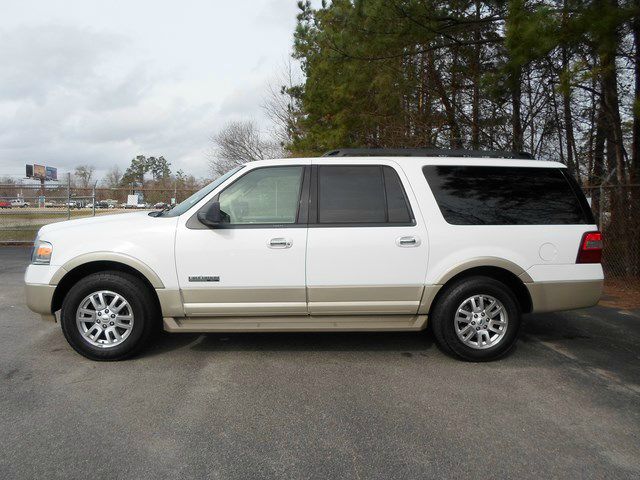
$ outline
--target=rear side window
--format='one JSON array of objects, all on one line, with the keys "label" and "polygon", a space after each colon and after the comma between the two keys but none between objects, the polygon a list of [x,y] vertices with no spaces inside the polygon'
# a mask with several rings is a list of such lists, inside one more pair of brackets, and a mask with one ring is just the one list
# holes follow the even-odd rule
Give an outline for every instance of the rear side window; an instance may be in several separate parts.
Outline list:
[{"label": "rear side window", "polygon": [[593,222],[590,212],[585,207],[578,196],[583,194],[572,186],[561,169],[555,168],[478,166],[424,166],[423,172],[447,223],[458,225],[539,225],[584,224]]},{"label": "rear side window", "polygon": [[396,171],[392,167],[385,166],[383,169],[387,203],[388,207],[388,221],[391,223],[408,223],[412,222],[411,215],[406,197],[400,180]]},{"label": "rear side window", "polygon": [[397,174],[393,168],[387,166],[373,165],[350,165],[330,166],[323,165],[318,167],[318,224],[407,224],[413,221],[404,190]]}]

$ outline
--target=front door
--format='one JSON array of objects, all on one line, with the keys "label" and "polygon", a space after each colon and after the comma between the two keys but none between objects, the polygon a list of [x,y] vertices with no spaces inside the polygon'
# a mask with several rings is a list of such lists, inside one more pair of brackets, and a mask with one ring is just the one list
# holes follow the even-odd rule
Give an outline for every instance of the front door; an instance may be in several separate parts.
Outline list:
[{"label": "front door", "polygon": [[307,167],[299,164],[251,168],[238,179],[226,187],[210,201],[218,200],[226,222],[219,228],[208,228],[198,222],[196,212],[179,225],[176,238],[176,265],[186,316],[199,316],[307,315],[305,285],[306,219],[305,202],[301,202],[305,172],[308,180]]},{"label": "front door", "polygon": [[307,279],[309,310],[312,315],[397,314],[412,315],[417,313],[425,282],[428,251],[426,229],[420,222],[415,199],[406,194],[411,191],[401,179],[405,175],[391,164],[370,165],[354,160],[352,164],[337,164],[336,159],[314,161],[311,189],[312,203],[309,219],[309,229],[307,245]]}]

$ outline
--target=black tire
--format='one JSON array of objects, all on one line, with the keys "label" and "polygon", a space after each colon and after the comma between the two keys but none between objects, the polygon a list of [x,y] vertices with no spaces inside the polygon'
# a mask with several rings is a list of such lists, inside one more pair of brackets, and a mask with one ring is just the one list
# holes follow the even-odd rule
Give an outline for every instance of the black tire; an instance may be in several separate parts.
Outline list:
[{"label": "black tire", "polygon": [[[495,360],[506,354],[514,345],[517,339],[521,324],[521,309],[518,301],[510,288],[501,282],[490,277],[474,276],[459,280],[447,287],[439,296],[431,311],[430,320],[435,339],[440,348],[447,353],[468,361],[478,362]],[[508,325],[502,339],[494,346],[483,349],[474,348],[464,343],[458,336],[455,329],[455,318],[457,310],[463,301],[475,295],[490,295],[502,303],[508,316]]]},{"label": "black tire", "polygon": [[[147,343],[158,323],[159,314],[157,304],[148,287],[139,279],[132,275],[123,272],[113,271],[107,271],[92,274],[82,279],[72,286],[63,301],[61,313],[61,325],[64,336],[73,349],[87,358],[100,361],[113,361],[125,359],[139,353]],[[130,334],[119,344],[109,348],[102,348],[91,344],[81,334],[76,324],[76,312],[82,301],[89,295],[100,290],[107,290],[118,294],[125,298],[131,307],[134,319]]]}]

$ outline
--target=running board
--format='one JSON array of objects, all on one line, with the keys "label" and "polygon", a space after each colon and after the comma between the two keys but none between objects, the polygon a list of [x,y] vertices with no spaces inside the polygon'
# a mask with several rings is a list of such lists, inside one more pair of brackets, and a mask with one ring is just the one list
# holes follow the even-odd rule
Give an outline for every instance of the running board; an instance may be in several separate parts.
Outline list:
[{"label": "running board", "polygon": [[165,331],[170,332],[200,333],[209,332],[256,332],[263,331],[286,332],[371,331],[419,331],[427,327],[427,315],[397,315],[363,316],[294,316],[272,317],[188,317],[184,318],[164,317],[163,322]]}]

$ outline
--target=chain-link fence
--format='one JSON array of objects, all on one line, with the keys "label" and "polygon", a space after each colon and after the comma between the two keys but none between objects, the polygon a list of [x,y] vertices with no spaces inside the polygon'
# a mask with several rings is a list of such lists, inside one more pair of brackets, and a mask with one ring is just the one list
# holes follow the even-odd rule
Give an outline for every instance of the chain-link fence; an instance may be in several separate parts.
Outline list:
[{"label": "chain-link fence", "polygon": [[[65,185],[44,188],[39,185],[0,185],[0,243],[13,243],[32,242],[39,227],[50,223],[89,216],[127,212],[133,209],[146,209],[161,208],[174,201],[179,203],[194,192],[190,190],[171,188],[164,189],[92,188],[70,188]],[[624,289],[640,288],[640,185],[606,185],[585,188],[585,193],[590,200],[594,214],[604,237],[604,246],[603,264],[607,278],[618,283]]]},{"label": "chain-link fence", "polygon": [[134,210],[145,210],[160,209],[174,202],[178,203],[194,193],[194,190],[170,188],[163,189],[97,188],[79,188],[60,185],[42,187],[38,185],[10,185],[0,185],[0,243],[25,243],[33,241],[38,230],[44,225],[61,221],[98,215],[124,213]]},{"label": "chain-link fence", "polygon": [[593,211],[600,230],[603,234],[604,249],[603,254],[603,266],[608,283],[622,290],[640,292],[640,185],[602,185],[583,189],[590,200]]}]

